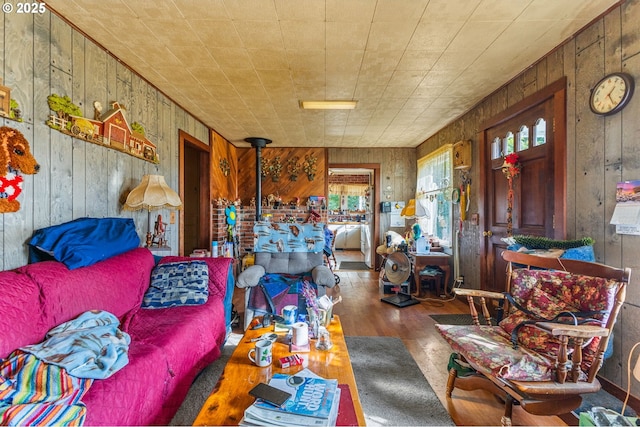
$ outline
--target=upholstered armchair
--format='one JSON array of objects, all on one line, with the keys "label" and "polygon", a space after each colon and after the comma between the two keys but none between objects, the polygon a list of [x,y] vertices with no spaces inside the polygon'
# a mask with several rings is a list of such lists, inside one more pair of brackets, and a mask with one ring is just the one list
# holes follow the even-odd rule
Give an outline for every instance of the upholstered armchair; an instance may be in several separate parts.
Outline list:
[{"label": "upholstered armchair", "polygon": [[[324,295],[327,288],[332,288],[336,283],[334,275],[328,266],[324,265],[324,252],[325,240],[323,224],[300,224],[256,222],[254,229],[254,248],[255,262],[238,275],[237,286],[245,289],[245,313],[244,328],[246,329],[254,317],[268,313],[274,309],[278,311],[282,306],[290,304],[298,305],[300,313],[305,304],[300,295],[301,285],[305,279],[317,290],[318,297]],[[266,300],[264,292],[269,294],[273,307]]]}]

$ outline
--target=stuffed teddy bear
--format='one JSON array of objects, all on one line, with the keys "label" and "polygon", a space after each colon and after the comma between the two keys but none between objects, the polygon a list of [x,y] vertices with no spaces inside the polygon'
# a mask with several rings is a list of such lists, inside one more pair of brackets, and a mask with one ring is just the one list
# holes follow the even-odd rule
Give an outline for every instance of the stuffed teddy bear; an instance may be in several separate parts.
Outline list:
[{"label": "stuffed teddy bear", "polygon": [[40,167],[30,151],[29,143],[18,130],[8,127],[0,127],[0,171],[3,175],[0,178],[0,213],[15,212],[20,209],[20,204],[17,198],[22,191],[22,185],[23,179],[20,173],[29,174],[34,174],[38,172]]}]

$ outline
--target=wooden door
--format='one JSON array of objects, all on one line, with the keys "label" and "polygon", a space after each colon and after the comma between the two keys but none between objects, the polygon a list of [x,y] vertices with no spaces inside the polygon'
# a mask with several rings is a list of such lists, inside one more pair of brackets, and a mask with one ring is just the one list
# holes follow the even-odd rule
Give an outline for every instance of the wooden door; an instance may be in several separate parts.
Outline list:
[{"label": "wooden door", "polygon": [[[480,136],[481,146],[480,160],[481,168],[481,186],[484,190],[483,205],[483,221],[481,285],[483,289],[501,292],[506,288],[506,263],[502,260],[501,253],[509,245],[501,239],[508,237],[511,220],[511,235],[529,235],[565,238],[566,162],[564,85],[563,81],[526,99],[498,117],[487,122]],[[504,158],[511,153],[517,154],[520,167],[519,173],[512,181],[512,207],[509,213],[509,181],[503,170]]]}]

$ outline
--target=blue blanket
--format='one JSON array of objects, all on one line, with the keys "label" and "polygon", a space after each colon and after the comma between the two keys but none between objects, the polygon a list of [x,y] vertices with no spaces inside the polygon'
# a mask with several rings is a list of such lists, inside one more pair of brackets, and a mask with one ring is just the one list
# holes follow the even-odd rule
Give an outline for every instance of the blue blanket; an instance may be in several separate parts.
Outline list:
[{"label": "blue blanket", "polygon": [[133,220],[129,218],[80,218],[69,222],[41,229],[35,231],[29,243],[29,255],[31,263],[54,259],[65,264],[70,269],[91,265],[97,262],[130,250],[139,246],[140,242]]},{"label": "blue blanket", "polygon": [[42,343],[22,347],[21,350],[32,354],[43,361],[63,368],[71,375],[82,378],[101,379],[107,378],[120,369],[128,363],[128,349],[130,342],[130,336],[118,329],[119,321],[113,314],[103,311],[87,311],[75,319],[64,323],[50,330]]},{"label": "blue blanket", "polygon": [[[276,314],[280,314],[283,307],[287,305],[294,305],[298,307],[298,313],[306,313],[306,303],[304,297],[302,297],[303,281],[305,280],[309,282],[317,293],[317,286],[313,281],[310,273],[298,275],[275,273],[268,273],[261,277],[259,284],[263,285],[268,294],[271,298],[276,309]],[[252,287],[247,306],[257,312],[269,313],[270,310],[263,292],[260,286]]]}]

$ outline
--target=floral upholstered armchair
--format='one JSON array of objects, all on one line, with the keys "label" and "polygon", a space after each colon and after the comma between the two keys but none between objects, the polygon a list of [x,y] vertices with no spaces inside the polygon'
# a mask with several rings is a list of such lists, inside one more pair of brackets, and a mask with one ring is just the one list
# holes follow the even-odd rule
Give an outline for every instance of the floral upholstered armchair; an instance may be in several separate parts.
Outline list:
[{"label": "floral upholstered armchair", "polygon": [[[567,413],[580,406],[582,394],[597,392],[601,387],[596,375],[602,364],[616,318],[625,298],[626,289],[630,276],[630,269],[618,269],[595,263],[557,258],[549,258],[505,250],[503,257],[508,263],[507,292],[499,293],[468,289],[456,289],[454,293],[468,298],[474,325],[451,325],[437,324],[436,328],[457,354],[457,358],[466,362],[473,368],[471,373],[459,374],[456,368],[450,368],[446,394],[451,397],[454,387],[466,390],[485,389],[499,396],[506,403],[502,425],[511,425],[512,406],[515,401],[526,411],[538,415],[557,415]],[[491,320],[486,299],[498,299],[508,315],[496,325]],[[476,306],[480,307],[488,324],[481,326]]]},{"label": "floral upholstered armchair", "polygon": [[324,224],[320,223],[291,224],[286,223],[256,222],[253,228],[255,260],[253,265],[242,271],[238,277],[237,286],[245,289],[245,315],[244,328],[246,329],[254,317],[274,311],[278,312],[283,306],[293,304],[299,306],[299,314],[305,306],[304,298],[301,297],[302,283],[306,280],[316,288],[318,296],[325,295],[325,288],[332,288],[336,283],[334,275],[328,266],[324,265],[324,255],[323,250],[325,245]]}]

